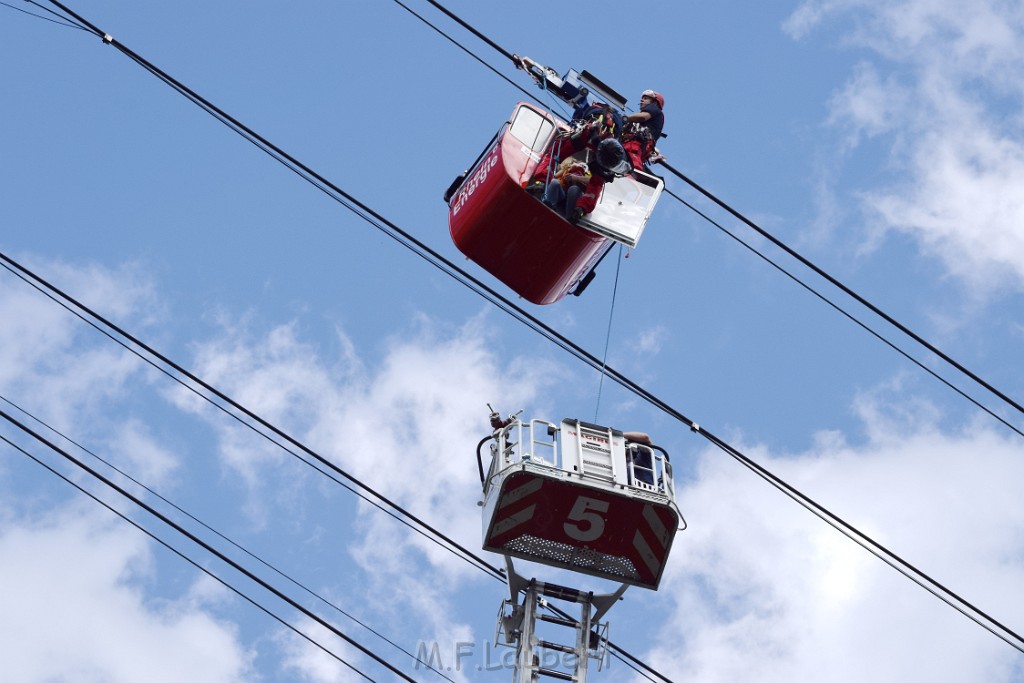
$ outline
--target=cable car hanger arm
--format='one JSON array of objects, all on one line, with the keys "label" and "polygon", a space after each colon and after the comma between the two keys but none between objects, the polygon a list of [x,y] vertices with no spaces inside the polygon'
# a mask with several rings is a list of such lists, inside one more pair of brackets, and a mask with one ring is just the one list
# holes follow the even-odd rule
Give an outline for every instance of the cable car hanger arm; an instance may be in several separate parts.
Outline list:
[{"label": "cable car hanger arm", "polygon": [[517,68],[525,70],[538,85],[558,96],[571,106],[576,107],[592,92],[609,104],[621,110],[625,110],[626,98],[585,70],[579,74],[572,68],[563,76],[559,76],[555,70],[543,65],[528,57],[512,55],[512,60]]}]

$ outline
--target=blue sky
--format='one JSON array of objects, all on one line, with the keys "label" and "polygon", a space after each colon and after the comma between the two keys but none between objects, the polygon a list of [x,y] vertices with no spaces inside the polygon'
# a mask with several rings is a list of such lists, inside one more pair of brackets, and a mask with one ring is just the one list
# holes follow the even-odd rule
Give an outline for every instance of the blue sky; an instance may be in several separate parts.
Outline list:
[{"label": "blue sky", "polygon": [[[673,455],[688,530],[679,535],[660,592],[630,590],[610,614],[612,640],[676,681],[1023,681],[1022,655],[925,593],[664,414],[607,381],[400,247],[92,36],[1,6],[0,249],[473,550],[481,543],[474,447],[488,432],[486,404],[554,421],[568,415],[649,433]],[[667,159],[677,168],[1020,403],[1024,268],[1024,106],[1017,77],[1024,63],[1024,12],[1019,3],[846,0],[756,3],[650,3],[642,14],[605,1],[581,7],[529,1],[509,5],[451,0],[444,4],[505,48],[562,70],[586,68],[634,100],[647,87],[665,93]],[[1024,629],[1024,505],[1024,440],[887,347],[674,199],[664,197],[637,248],[616,267],[610,256],[584,296],[530,311],[599,357],[613,313],[608,363],[1018,632]],[[437,548],[188,393],[8,273],[0,270],[0,395],[95,452],[406,648],[437,641],[450,664],[457,642],[477,643],[477,658],[453,680],[509,680],[509,670],[477,671],[503,592],[501,584]],[[523,95],[393,2],[181,2],[158,4],[89,2],[72,9],[438,251],[485,279],[450,243],[442,192],[477,155]],[[13,680],[349,682],[354,674],[5,444],[0,457],[0,653]],[[674,177],[666,186],[1021,429],[1020,414],[976,388]],[[44,460],[254,595],[377,680],[391,679],[379,666],[41,449]],[[288,588],[345,632],[421,680],[442,680],[343,616]],[[527,78],[424,1],[406,3],[528,90]],[[620,661],[597,679],[631,680]],[[6,423],[0,435],[30,445]]]}]

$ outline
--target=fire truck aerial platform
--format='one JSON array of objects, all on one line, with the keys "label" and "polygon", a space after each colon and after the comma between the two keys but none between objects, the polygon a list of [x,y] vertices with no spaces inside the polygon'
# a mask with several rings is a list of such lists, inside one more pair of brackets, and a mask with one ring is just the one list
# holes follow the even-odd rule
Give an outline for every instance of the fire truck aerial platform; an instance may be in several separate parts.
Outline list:
[{"label": "fire truck aerial platform", "polygon": [[[608,656],[609,624],[601,620],[631,585],[657,590],[679,525],[686,525],[676,504],[669,453],[652,443],[646,434],[618,430],[569,418],[558,424],[542,420],[521,420],[518,412],[503,419],[493,408],[489,417],[493,433],[478,444],[477,459],[483,492],[482,507],[483,548],[504,555],[508,594],[498,614],[494,644],[517,648],[514,683],[535,682],[540,676],[585,683],[588,660],[597,660],[599,672]],[[515,570],[513,557],[618,582],[618,589],[604,595],[523,577]],[[578,620],[557,609],[548,615],[552,599],[579,605]],[[572,629],[571,642],[553,640],[543,629]],[[486,469],[480,449],[490,440],[490,462]],[[551,666],[551,653],[567,655],[558,666]]]},{"label": "fire truck aerial platform", "polygon": [[667,453],[656,446],[630,442],[621,431],[568,418],[557,424],[541,420],[522,421],[514,416],[493,433],[490,466],[483,475],[483,548],[495,552],[656,591],[682,517],[676,505],[671,463]]}]

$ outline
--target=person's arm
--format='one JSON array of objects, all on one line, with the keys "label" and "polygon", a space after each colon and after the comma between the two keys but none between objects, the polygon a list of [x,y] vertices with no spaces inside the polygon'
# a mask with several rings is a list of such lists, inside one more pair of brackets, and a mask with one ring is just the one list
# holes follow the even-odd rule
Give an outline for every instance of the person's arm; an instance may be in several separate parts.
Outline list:
[{"label": "person's arm", "polygon": [[599,175],[595,173],[588,178],[583,193],[577,201],[575,208],[575,220],[569,221],[574,223],[580,219],[583,215],[593,212],[606,181]]},{"label": "person's arm", "polygon": [[629,114],[622,118],[627,122],[642,122],[650,120],[652,117],[650,113],[645,111],[641,111],[635,113]]},{"label": "person's arm", "polygon": [[566,176],[566,186],[573,185],[577,185],[581,187],[586,187],[589,182],[589,177],[583,175],[577,174],[570,174]]},{"label": "person's arm", "polygon": [[648,433],[628,431],[630,432],[623,432],[624,438],[628,441],[648,445],[652,445],[652,441]]}]

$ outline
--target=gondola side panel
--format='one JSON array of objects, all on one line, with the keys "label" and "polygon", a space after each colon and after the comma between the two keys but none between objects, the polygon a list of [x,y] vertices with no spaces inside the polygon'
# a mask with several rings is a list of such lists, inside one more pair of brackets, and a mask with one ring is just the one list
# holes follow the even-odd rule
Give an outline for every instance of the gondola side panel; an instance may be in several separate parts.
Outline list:
[{"label": "gondola side panel", "polygon": [[[513,119],[513,126],[508,127],[455,195],[450,206],[449,222],[452,239],[461,252],[531,303],[546,304],[558,301],[573,287],[608,242],[606,238],[570,224],[560,216],[523,190],[522,185],[533,173],[539,156],[533,148],[539,146],[536,140],[524,141],[514,135],[516,116],[530,105],[521,104]],[[546,118],[544,114],[530,109],[526,115]]]}]

